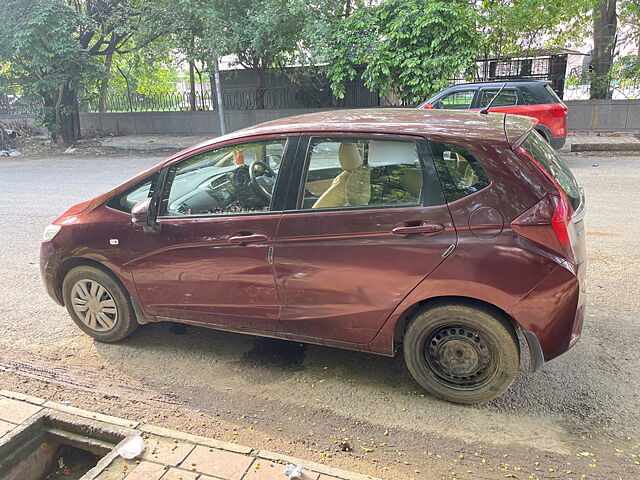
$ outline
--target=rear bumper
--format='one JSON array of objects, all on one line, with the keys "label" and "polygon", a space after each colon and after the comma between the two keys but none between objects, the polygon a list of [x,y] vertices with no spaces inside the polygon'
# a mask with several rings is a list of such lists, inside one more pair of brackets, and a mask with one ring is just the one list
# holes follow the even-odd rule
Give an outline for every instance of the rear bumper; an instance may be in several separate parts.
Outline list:
[{"label": "rear bumper", "polygon": [[[578,340],[582,331],[586,298],[586,288],[584,280],[587,266],[583,263],[570,269],[560,265],[554,270],[509,312],[521,328],[537,339],[544,361],[549,361],[570,349]],[[542,364],[541,359],[536,359],[538,366]],[[532,339],[526,338],[530,346]]]}]

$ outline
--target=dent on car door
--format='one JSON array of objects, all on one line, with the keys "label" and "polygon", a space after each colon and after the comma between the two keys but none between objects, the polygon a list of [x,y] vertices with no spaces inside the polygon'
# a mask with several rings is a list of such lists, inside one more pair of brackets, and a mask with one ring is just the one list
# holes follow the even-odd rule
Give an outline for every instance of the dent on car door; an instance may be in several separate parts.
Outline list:
[{"label": "dent on car door", "polygon": [[297,139],[281,136],[277,138],[246,140],[194,155],[168,167],[165,184],[161,194],[159,222],[162,228],[158,234],[145,234],[145,253],[129,263],[141,301],[148,313],[163,319],[176,319],[240,330],[246,329],[272,331],[280,329],[277,293],[269,253],[274,241],[281,208],[270,197],[275,191],[277,181],[281,178],[279,166],[285,156],[296,147]]},{"label": "dent on car door", "polygon": [[296,165],[298,170],[291,184],[288,209],[283,214],[278,228],[274,262],[277,285],[282,306],[281,319],[285,331],[311,338],[326,339],[347,344],[364,344],[371,340],[400,301],[443,260],[443,255],[456,241],[456,235],[432,161],[419,137],[349,137],[337,136],[302,138]]}]

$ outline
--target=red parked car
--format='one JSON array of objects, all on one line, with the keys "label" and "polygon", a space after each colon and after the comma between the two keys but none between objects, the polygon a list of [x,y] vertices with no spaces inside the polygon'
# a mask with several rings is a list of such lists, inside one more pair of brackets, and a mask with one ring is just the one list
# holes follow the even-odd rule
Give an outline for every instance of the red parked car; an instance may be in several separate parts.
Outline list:
[{"label": "red parked car", "polygon": [[549,84],[539,81],[519,80],[506,82],[484,82],[461,84],[455,85],[440,92],[422,104],[418,108],[431,109],[480,110],[486,107],[494,96],[505,86],[491,105],[489,111],[527,116],[535,119],[537,123],[534,127],[547,142],[555,149],[560,149],[566,142],[566,121],[568,109]]},{"label": "red parked car", "polygon": [[475,403],[493,399],[505,391],[516,377],[520,362],[519,333],[527,342],[533,370],[569,349],[581,334],[585,298],[584,196],[570,171],[525,117],[416,109],[382,110],[328,111],[273,121],[227,135],[180,152],[104,195],[74,206],[47,227],[41,249],[41,271],[47,291],[56,302],[64,306],[80,328],[97,340],[111,342],[123,339],[141,323],[169,321],[358,350],[392,356],[402,347],[408,368],[419,384],[434,395],[454,402]]}]

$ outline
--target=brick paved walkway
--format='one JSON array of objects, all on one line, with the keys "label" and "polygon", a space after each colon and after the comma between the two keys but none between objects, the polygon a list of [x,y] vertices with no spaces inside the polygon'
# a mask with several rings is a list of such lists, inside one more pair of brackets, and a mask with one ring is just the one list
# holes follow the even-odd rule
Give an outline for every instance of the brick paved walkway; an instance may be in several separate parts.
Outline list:
[{"label": "brick paved walkway", "polygon": [[[145,425],[119,418],[95,413],[21,394],[0,390],[0,477],[21,479],[10,472],[16,469],[17,461],[11,457],[12,447],[26,436],[24,430],[35,427],[47,429],[47,421],[62,422],[66,425],[87,426],[95,431],[103,430],[122,439],[120,444],[135,435],[142,435],[145,440],[146,448],[140,456],[133,460],[126,460],[117,454],[117,446],[101,459],[97,465],[84,476],[82,480],[289,480],[284,473],[286,462],[304,466],[300,480],[365,480],[373,477],[337,469],[271,452],[158,427]],[[74,432],[70,432],[69,438],[73,438]]]}]

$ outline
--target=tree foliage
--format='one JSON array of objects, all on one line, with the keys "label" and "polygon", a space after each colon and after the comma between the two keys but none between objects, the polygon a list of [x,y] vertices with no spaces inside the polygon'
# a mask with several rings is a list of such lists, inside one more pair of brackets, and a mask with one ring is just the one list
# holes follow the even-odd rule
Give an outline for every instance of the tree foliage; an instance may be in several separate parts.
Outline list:
[{"label": "tree foliage", "polygon": [[511,54],[528,55],[541,48],[565,47],[570,44],[582,41],[589,28],[591,19],[588,14],[593,7],[595,0],[479,0],[473,3],[481,18],[480,29],[483,38],[481,52],[486,57],[499,57]]},{"label": "tree foliage", "polygon": [[383,93],[393,92],[406,104],[415,103],[447,85],[451,79],[463,72],[475,60],[480,40],[477,30],[478,17],[465,1],[450,2],[435,0],[389,0],[383,3],[359,8],[339,23],[334,38],[327,48],[328,74],[337,97],[345,95],[345,84],[355,78],[359,68],[363,69],[361,75],[367,88]]},{"label": "tree foliage", "polygon": [[[56,139],[69,143],[77,139],[80,133],[79,120],[78,93],[105,75],[104,64],[99,58],[126,51],[126,45],[144,24],[145,1],[140,0],[6,0],[0,6],[0,61],[11,65],[9,78],[5,77],[3,82],[17,84],[28,96],[38,99],[43,107],[36,113],[40,122],[50,130]],[[146,39],[138,38],[137,46],[144,45],[160,34],[155,30]]]}]

